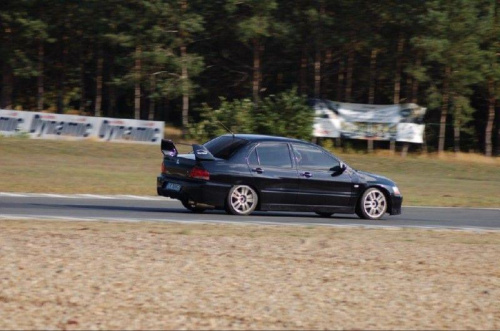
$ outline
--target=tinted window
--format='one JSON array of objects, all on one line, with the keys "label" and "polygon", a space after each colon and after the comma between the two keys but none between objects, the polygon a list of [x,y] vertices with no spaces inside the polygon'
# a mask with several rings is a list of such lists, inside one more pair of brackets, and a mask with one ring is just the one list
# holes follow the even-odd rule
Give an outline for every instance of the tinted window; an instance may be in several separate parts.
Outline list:
[{"label": "tinted window", "polygon": [[309,145],[293,144],[294,154],[298,164],[300,168],[311,168],[326,169],[330,169],[338,165],[339,163],[334,157],[328,154],[319,148]]},{"label": "tinted window", "polygon": [[290,156],[289,149],[287,144],[271,144],[273,145],[260,144],[256,149],[258,159],[261,166],[267,166],[287,168],[292,168],[292,162]]},{"label": "tinted window", "polygon": [[251,165],[259,165],[259,163],[256,149],[255,148],[249,156],[248,159],[248,163]]},{"label": "tinted window", "polygon": [[220,136],[204,144],[204,145],[210,152],[215,158],[229,159],[239,148],[247,143],[247,140],[230,136]]}]

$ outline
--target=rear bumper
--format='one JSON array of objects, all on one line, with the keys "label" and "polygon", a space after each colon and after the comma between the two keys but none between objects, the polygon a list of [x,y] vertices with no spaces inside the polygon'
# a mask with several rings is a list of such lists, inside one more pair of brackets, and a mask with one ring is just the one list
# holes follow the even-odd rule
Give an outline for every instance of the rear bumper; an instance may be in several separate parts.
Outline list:
[{"label": "rear bumper", "polygon": [[397,215],[401,214],[402,205],[403,197],[400,195],[392,195],[391,198],[391,209],[389,210],[389,214],[392,215]]},{"label": "rear bumper", "polygon": [[[157,191],[158,195],[186,201],[191,200],[197,203],[212,206],[216,208],[223,208],[225,203],[226,198],[230,188],[230,185],[228,185],[201,180],[187,180],[169,176],[162,174],[157,177]],[[172,183],[181,185],[180,191],[167,190],[166,187],[167,183]]]}]

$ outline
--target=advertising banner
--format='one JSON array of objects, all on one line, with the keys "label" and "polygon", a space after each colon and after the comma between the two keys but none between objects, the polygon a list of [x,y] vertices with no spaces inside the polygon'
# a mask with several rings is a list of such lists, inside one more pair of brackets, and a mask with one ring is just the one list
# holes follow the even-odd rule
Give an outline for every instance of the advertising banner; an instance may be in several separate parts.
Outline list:
[{"label": "advertising banner", "polygon": [[27,132],[30,134],[31,138],[44,139],[58,139],[77,140],[89,138],[94,134],[99,118],[74,115],[66,115],[46,113],[32,113],[31,121]]},{"label": "advertising banner", "polygon": [[29,132],[29,127],[34,113],[21,111],[5,110],[0,109],[0,135],[6,136],[10,136],[22,132]]},{"label": "advertising banner", "polygon": [[160,144],[163,134],[164,122],[156,121],[147,121],[127,119],[106,118],[72,115],[6,110],[0,110],[0,135],[8,136],[24,133],[35,139],[55,139],[74,140],[91,139],[101,141],[142,143],[153,144]]},{"label": "advertising banner", "polygon": [[423,143],[423,134],[425,126],[423,123],[423,118],[427,109],[414,104],[380,105],[342,103],[328,100],[314,99],[311,104],[315,110],[314,131],[313,133],[315,137],[326,137],[356,139],[393,140],[404,142]]},{"label": "advertising banner", "polygon": [[96,138],[101,141],[113,141],[143,143],[160,144],[163,137],[164,122],[156,121],[147,121],[127,119],[105,118],[100,118],[96,132]]}]

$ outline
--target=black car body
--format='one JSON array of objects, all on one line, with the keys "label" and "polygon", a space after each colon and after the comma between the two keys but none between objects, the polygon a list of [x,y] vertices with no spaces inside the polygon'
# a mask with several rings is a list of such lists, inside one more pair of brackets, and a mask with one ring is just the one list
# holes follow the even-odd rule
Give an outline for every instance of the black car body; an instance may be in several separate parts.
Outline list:
[{"label": "black car body", "polygon": [[208,209],[224,209],[232,214],[247,215],[255,210],[292,211],[314,212],[323,216],[329,216],[334,213],[357,213],[361,218],[380,219],[386,212],[392,215],[401,214],[402,197],[394,182],[382,176],[356,170],[348,166],[335,156],[317,145],[299,140],[273,136],[240,134],[234,135],[227,134],[216,138],[202,145],[193,145],[193,152],[186,154],[178,154],[174,143],[168,140],[162,140],[162,151],[164,155],[161,174],[157,178],[157,191],[159,195],[179,199],[187,209],[198,212]]}]

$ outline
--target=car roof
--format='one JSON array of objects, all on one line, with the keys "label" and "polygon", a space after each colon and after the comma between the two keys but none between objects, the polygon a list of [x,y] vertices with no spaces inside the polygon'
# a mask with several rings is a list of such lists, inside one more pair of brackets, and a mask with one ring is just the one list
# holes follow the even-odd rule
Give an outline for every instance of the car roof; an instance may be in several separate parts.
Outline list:
[{"label": "car roof", "polygon": [[[296,139],[278,136],[265,135],[255,134],[235,134],[234,137],[242,139],[249,141],[256,142],[272,141],[291,142],[306,143],[310,144],[311,143],[305,141]],[[223,136],[227,136],[229,137],[233,135],[229,134],[226,134]]]}]

